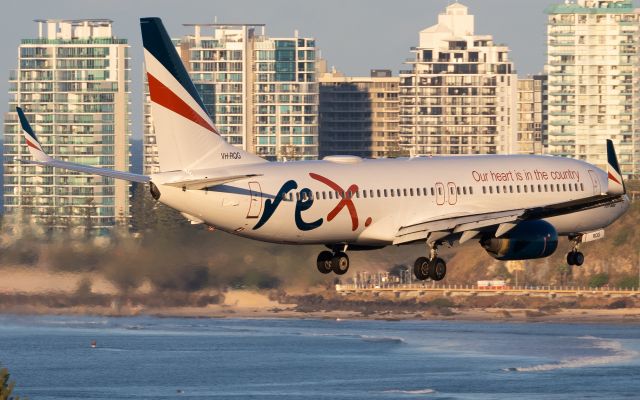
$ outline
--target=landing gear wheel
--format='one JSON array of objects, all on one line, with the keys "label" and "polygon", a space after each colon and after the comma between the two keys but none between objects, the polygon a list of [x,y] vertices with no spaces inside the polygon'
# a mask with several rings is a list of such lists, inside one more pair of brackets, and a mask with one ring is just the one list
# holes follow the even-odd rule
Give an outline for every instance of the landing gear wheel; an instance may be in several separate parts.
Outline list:
[{"label": "landing gear wheel", "polygon": [[317,258],[317,270],[323,274],[329,274],[332,270],[332,262],[333,254],[329,251],[322,251]]},{"label": "landing gear wheel", "polygon": [[571,266],[575,265],[574,257],[574,253],[576,253],[572,251],[568,253],[567,252],[566,261],[569,266]]},{"label": "landing gear wheel", "polygon": [[584,254],[578,251],[572,251],[567,254],[567,264],[569,265],[582,266],[584,262]]},{"label": "landing gear wheel", "polygon": [[349,258],[345,253],[341,252],[337,252],[331,260],[331,264],[333,272],[338,275],[343,275],[348,271],[349,267]]},{"label": "landing gear wheel", "polygon": [[429,276],[432,280],[437,281],[444,279],[446,272],[446,264],[444,260],[440,258],[434,258],[429,264]]},{"label": "landing gear wheel", "polygon": [[583,253],[579,252],[575,252],[573,257],[574,265],[578,266],[582,266],[584,262],[584,257]]},{"label": "landing gear wheel", "polygon": [[414,274],[417,280],[426,280],[429,276],[429,260],[425,257],[419,257],[414,264]]}]

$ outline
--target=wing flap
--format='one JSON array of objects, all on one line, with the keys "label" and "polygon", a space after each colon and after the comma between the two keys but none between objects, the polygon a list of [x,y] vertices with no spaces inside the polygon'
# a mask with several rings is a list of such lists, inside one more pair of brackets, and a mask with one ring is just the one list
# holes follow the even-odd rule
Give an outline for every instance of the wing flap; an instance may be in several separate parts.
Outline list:
[{"label": "wing flap", "polygon": [[[436,219],[404,227],[399,230],[393,243],[395,245],[404,244],[422,240],[432,239],[438,236],[438,240],[451,234],[460,233],[467,231],[474,231],[491,226],[516,221],[525,213],[526,209],[518,209],[508,211],[478,214],[455,216]],[[449,232],[444,237],[440,234],[432,235],[437,232]]]}]

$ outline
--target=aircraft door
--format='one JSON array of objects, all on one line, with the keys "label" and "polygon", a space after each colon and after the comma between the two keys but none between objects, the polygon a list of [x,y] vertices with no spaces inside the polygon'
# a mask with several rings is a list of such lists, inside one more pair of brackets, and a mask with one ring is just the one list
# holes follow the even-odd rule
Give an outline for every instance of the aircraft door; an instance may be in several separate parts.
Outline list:
[{"label": "aircraft door", "polygon": [[246,218],[259,218],[262,207],[262,194],[260,184],[257,182],[249,182],[250,195],[250,199],[249,210]]},{"label": "aircraft door", "polygon": [[435,183],[435,188],[436,204],[438,205],[442,205],[446,202],[445,201],[446,194],[444,185],[440,182],[436,182],[438,183]]},{"label": "aircraft door", "polygon": [[600,181],[597,176],[593,170],[588,170],[590,178],[592,183],[593,189],[593,193],[594,195],[598,195],[602,193],[601,188]]}]

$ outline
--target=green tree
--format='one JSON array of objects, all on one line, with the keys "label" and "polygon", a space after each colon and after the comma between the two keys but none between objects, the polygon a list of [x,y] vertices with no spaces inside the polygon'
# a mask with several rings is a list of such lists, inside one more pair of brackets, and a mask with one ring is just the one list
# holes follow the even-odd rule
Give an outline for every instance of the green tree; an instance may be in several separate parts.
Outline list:
[{"label": "green tree", "polygon": [[568,284],[571,274],[572,276],[572,271],[571,267],[564,263],[561,263],[557,268],[558,279],[559,283],[563,286]]},{"label": "green tree", "polygon": [[592,276],[589,281],[589,286],[595,288],[597,288],[601,287],[609,282],[609,275],[605,273],[600,273]]},{"label": "green tree", "polygon": [[639,283],[638,277],[636,276],[623,276],[617,281],[616,286],[622,289],[628,289],[637,288],[639,287],[638,283]]},{"label": "green tree", "polygon": [[15,382],[10,380],[10,375],[7,368],[0,368],[0,400],[20,400],[20,396],[12,396],[12,393],[15,386]]}]

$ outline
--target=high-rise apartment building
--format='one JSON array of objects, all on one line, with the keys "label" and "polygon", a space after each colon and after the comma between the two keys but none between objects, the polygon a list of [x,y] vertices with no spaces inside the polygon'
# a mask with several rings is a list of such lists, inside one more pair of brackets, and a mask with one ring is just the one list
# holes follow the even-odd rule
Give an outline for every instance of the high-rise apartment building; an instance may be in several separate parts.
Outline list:
[{"label": "high-rise apartment building", "polygon": [[18,66],[10,75],[10,112],[5,115],[4,140],[4,197],[5,221],[16,229],[29,222],[47,229],[76,227],[97,233],[105,231],[117,224],[126,224],[129,216],[129,184],[123,181],[46,167],[21,164],[14,159],[30,159],[29,151],[23,140],[17,114],[13,111],[18,104],[23,108],[46,152],[61,160],[126,171],[129,167],[130,116],[129,109],[130,87],[130,62],[128,40],[116,38],[112,33],[112,20],[37,20],[38,36],[34,39],[23,39],[18,49]]},{"label": "high-rise apartment building", "polygon": [[517,124],[517,78],[513,64],[508,58],[509,47],[495,44],[491,35],[475,35],[474,30],[474,16],[469,14],[467,7],[459,3],[448,5],[445,12],[439,15],[437,24],[420,32],[418,46],[412,49],[416,59],[407,61],[413,69],[400,72],[400,144],[414,155],[439,154],[504,154],[517,152],[516,128]]},{"label": "high-rise apartment building", "polygon": [[547,9],[548,18],[547,33],[547,59],[549,114],[549,154],[579,158],[603,167],[607,163],[605,139],[613,139],[622,171],[627,176],[640,174],[640,141],[639,122],[640,112],[638,108],[640,55],[638,49],[639,15],[631,0],[579,0],[551,6]]},{"label": "high-rise apartment building", "polygon": [[[186,36],[175,42],[180,55],[218,130],[228,142],[271,160],[309,160],[318,158],[318,87],[316,69],[317,50],[314,38],[295,36],[285,38],[271,38],[266,36],[264,25],[230,24],[193,24],[194,34]],[[158,171],[157,158],[154,162],[154,141],[149,107],[145,105],[145,172]],[[204,34],[204,29],[212,29],[212,33]]]},{"label": "high-rise apartment building", "polygon": [[319,77],[320,91],[320,157],[330,155],[354,155],[366,158],[395,157],[400,155],[398,139],[399,107],[399,78],[392,75],[390,70],[372,70],[370,77],[347,77],[338,72],[325,73]]},{"label": "high-rise apartment building", "polygon": [[534,75],[518,78],[518,89],[517,109],[518,113],[517,130],[518,153],[523,154],[544,154],[547,142],[547,79],[546,75]]}]

